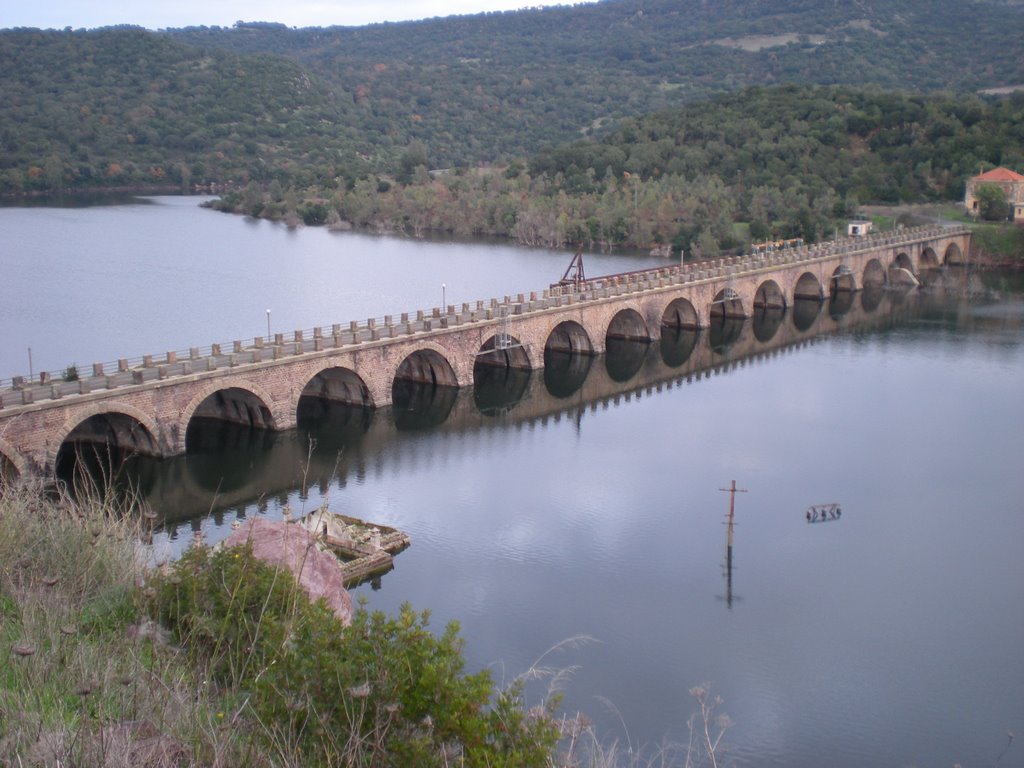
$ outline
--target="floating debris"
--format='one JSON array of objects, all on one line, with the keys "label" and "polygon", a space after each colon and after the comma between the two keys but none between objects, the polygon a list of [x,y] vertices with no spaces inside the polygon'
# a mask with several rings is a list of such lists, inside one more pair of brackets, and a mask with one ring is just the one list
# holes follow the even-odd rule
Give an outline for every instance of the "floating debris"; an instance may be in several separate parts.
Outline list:
[{"label": "floating debris", "polygon": [[806,512],[806,519],[808,523],[825,522],[840,519],[842,514],[840,503],[829,503],[827,504],[819,504],[810,506]]},{"label": "floating debris", "polygon": [[411,543],[409,535],[392,527],[367,522],[363,520],[322,509],[296,521],[312,533],[339,557],[342,562],[343,579],[346,587],[357,585],[374,576],[393,569],[393,557],[408,547]]}]

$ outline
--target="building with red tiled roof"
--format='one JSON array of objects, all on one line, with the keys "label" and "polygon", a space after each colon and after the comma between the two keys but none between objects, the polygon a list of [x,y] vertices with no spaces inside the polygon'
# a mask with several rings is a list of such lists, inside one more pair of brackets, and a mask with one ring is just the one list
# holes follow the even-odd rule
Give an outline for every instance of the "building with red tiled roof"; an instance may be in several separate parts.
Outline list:
[{"label": "building with red tiled roof", "polygon": [[977,190],[984,185],[994,185],[1002,189],[1011,208],[1012,218],[1016,223],[1024,224],[1024,176],[1004,167],[998,167],[969,179],[966,184],[965,199],[965,207],[971,215],[979,216],[979,203],[977,197]]}]

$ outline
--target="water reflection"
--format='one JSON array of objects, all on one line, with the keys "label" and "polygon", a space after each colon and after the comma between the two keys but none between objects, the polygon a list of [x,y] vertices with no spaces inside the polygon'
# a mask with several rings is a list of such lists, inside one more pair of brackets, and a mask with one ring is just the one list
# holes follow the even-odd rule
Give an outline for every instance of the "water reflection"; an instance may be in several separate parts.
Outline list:
[{"label": "water reflection", "polygon": [[394,422],[397,429],[410,431],[429,429],[441,425],[449,417],[460,390],[456,387],[439,384],[431,384],[403,379],[396,379],[393,388],[393,412]]},{"label": "water reflection", "polygon": [[605,363],[607,372],[612,381],[619,382],[626,382],[632,379],[643,365],[651,346],[649,342],[614,338],[608,338],[606,344]]},{"label": "water reflection", "polygon": [[544,355],[545,365],[543,376],[546,389],[549,394],[556,398],[568,398],[581,389],[591,367],[594,357],[590,355],[546,349]]},{"label": "water reflection", "polygon": [[246,487],[252,477],[265,472],[268,459],[280,437],[280,433],[247,425],[213,419],[195,419],[189,426],[188,452],[185,459],[190,477],[197,487],[215,493],[231,492]]},{"label": "water reflection", "polygon": [[693,353],[701,336],[700,331],[691,330],[681,327],[671,327],[663,326],[659,345],[662,361],[670,368],[677,368],[685,364]]},{"label": "water reflection", "polygon": [[781,327],[786,314],[785,307],[755,307],[752,321],[754,336],[759,342],[766,343],[772,339]]},{"label": "water reflection", "polygon": [[869,314],[875,312],[881,304],[886,294],[885,286],[881,284],[866,284],[860,294],[860,304],[863,311]]},{"label": "water reflection", "polygon": [[837,291],[832,294],[828,300],[828,310],[829,314],[833,319],[837,319],[849,313],[853,308],[856,294],[849,291]]},{"label": "water reflection", "polygon": [[480,413],[486,416],[495,417],[507,414],[526,396],[531,378],[530,371],[518,368],[482,364],[478,363],[474,370],[474,402]]},{"label": "water reflection", "polygon": [[798,298],[794,302],[792,310],[792,320],[794,327],[800,331],[807,331],[813,327],[821,312],[823,302],[815,299],[802,299]]},{"label": "water reflection", "polygon": [[709,343],[714,350],[720,353],[725,352],[731,346],[740,340],[743,330],[748,321],[735,317],[719,315],[711,317],[709,332]]}]

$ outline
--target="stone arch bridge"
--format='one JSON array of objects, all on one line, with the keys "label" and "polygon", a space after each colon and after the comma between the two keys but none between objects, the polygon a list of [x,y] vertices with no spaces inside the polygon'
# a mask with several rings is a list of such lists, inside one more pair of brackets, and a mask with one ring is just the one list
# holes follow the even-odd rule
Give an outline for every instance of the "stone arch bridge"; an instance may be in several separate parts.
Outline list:
[{"label": "stone arch bridge", "polygon": [[165,457],[185,452],[188,428],[194,419],[214,418],[276,430],[293,428],[301,398],[319,398],[372,407],[390,405],[401,382],[457,387],[471,387],[479,365],[540,369],[549,353],[601,354],[609,339],[648,341],[660,338],[662,328],[700,328],[865,288],[926,283],[946,266],[966,263],[971,233],[964,228],[922,227],[808,246],[628,273],[550,287],[540,292],[358,322],[264,338],[118,362],[116,368],[98,363],[74,381],[64,381],[43,373],[36,382],[17,377],[0,383],[0,469],[6,477],[53,476],[61,449],[77,443],[106,443],[144,454]]}]

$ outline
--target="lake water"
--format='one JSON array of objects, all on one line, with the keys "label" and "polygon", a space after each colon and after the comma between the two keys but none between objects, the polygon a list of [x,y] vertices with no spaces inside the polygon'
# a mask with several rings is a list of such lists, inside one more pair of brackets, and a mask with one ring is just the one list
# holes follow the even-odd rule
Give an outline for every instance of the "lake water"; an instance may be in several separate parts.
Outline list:
[{"label": "lake water", "polygon": [[[981,299],[885,294],[876,306],[860,297],[837,333],[826,305],[816,320],[814,342],[787,345],[788,314],[767,344],[748,322],[730,347],[708,334],[615,350],[580,367],[559,366],[480,391],[465,390],[421,413],[333,408],[310,411],[293,432],[270,434],[227,427],[199,431],[190,455],[138,467],[140,483],[169,522],[157,545],[176,552],[200,529],[213,541],[238,517],[330,508],[405,529],[414,543],[376,584],[355,589],[374,607],[393,612],[403,601],[432,612],[434,626],[460,621],[470,670],[491,665],[498,679],[510,680],[543,656],[544,665],[577,669],[564,685],[566,710],[587,712],[602,738],[650,755],[663,743],[686,741],[692,686],[708,681],[734,725],[726,734],[727,761],[746,766],[993,765],[1024,720],[1024,299],[1005,285]],[[444,244],[281,227],[198,210],[190,198],[82,209],[0,209],[4,279],[0,286],[0,377],[26,372],[28,345],[39,370],[264,334],[268,307],[277,331],[440,305],[443,282],[448,304],[539,289],[561,276],[570,254],[473,243]],[[591,257],[586,264],[591,275],[663,262],[645,257]],[[738,485],[732,572],[725,569],[727,485]],[[842,518],[810,525],[804,517],[809,504],[841,502]],[[1015,739],[998,765],[1024,765],[1024,746]],[[552,651],[561,641],[582,636],[592,639]]]}]

